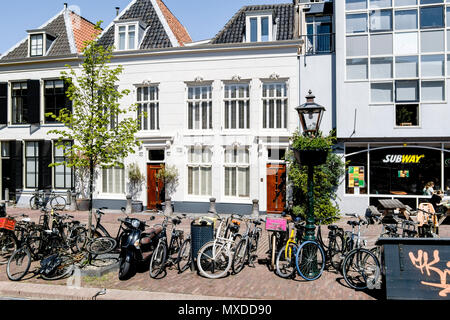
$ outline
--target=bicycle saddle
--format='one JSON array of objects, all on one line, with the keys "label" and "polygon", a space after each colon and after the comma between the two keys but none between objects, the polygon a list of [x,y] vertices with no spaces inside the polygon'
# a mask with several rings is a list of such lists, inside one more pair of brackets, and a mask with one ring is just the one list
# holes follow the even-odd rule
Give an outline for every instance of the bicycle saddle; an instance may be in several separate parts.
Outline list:
[{"label": "bicycle saddle", "polygon": [[328,228],[329,230],[333,231],[338,229],[338,226],[336,225],[329,225]]},{"label": "bicycle saddle", "polygon": [[145,234],[144,232],[142,239],[140,241],[141,244],[144,245],[151,243],[152,239],[156,236],[162,232],[163,228],[162,226],[158,226],[148,230]]},{"label": "bicycle saddle", "polygon": [[181,224],[181,219],[177,218],[173,218],[175,219],[172,219],[172,223],[175,225]]},{"label": "bicycle saddle", "polygon": [[359,221],[348,221],[347,223],[351,226],[358,226],[359,225]]}]

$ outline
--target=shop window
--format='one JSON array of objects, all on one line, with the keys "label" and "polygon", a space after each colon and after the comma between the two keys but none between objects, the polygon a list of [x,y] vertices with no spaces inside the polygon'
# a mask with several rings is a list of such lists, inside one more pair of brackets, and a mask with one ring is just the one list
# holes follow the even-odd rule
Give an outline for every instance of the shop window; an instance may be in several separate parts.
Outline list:
[{"label": "shop window", "polygon": [[441,152],[438,150],[419,148],[411,148],[400,147],[396,148],[380,149],[370,151],[370,193],[373,195],[390,195],[394,196],[411,195],[422,195],[424,187],[428,182],[432,182],[437,186],[441,186]]},{"label": "shop window", "polygon": [[396,126],[406,127],[411,126],[418,126],[419,124],[419,105],[417,104],[412,104],[410,105],[396,105]]},{"label": "shop window", "polygon": [[367,183],[367,172],[368,168],[367,161],[367,152],[363,151],[368,149],[366,145],[362,147],[346,147],[346,154],[351,156],[346,157],[346,194],[368,194]]}]

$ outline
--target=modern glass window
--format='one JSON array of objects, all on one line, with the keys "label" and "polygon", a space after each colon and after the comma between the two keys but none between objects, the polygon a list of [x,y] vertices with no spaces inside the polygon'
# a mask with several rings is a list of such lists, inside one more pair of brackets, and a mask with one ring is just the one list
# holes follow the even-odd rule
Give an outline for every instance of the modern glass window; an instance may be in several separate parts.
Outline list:
[{"label": "modern glass window", "polygon": [[225,159],[224,163],[225,175],[225,196],[229,197],[233,197],[248,198],[250,195],[250,165],[249,152],[248,148],[225,148]]},{"label": "modern glass window", "polygon": [[346,10],[357,10],[366,9],[367,7],[367,0],[345,0],[346,8]]},{"label": "modern glass window", "polygon": [[332,16],[326,15],[328,16],[316,16],[306,17],[307,29],[307,41],[308,43],[307,52],[314,53],[328,53],[334,50],[333,37],[331,36],[332,30]]},{"label": "modern glass window", "polygon": [[224,129],[250,129],[250,105],[249,84],[230,84],[225,86],[224,117]]},{"label": "modern glass window", "polygon": [[27,84],[25,81],[20,83],[12,83],[12,124],[24,124],[28,123],[28,101],[27,94],[28,96]]},{"label": "modern glass window", "polygon": [[392,10],[374,10],[370,12],[370,30],[371,32],[380,31],[391,31],[392,29]]},{"label": "modern glass window", "polygon": [[188,155],[188,195],[205,196],[212,196],[212,153],[210,148],[206,147],[190,147]]},{"label": "modern glass window", "polygon": [[367,24],[368,26],[367,20],[367,16],[366,12],[361,14],[347,14],[346,19],[346,32],[349,33],[361,33],[367,32]]},{"label": "modern glass window", "polygon": [[30,56],[43,56],[44,52],[43,35],[44,34],[40,34],[36,35],[31,35],[30,38],[31,43],[30,44]]},{"label": "modern glass window", "polygon": [[348,36],[346,39],[346,45],[347,55],[348,57],[357,56],[367,56],[368,54],[368,37],[366,36]]},{"label": "modern glass window", "polygon": [[33,189],[38,188],[39,166],[39,142],[26,142],[25,151],[26,165],[25,163],[26,169],[25,167],[26,173],[26,188],[30,188]]},{"label": "modern glass window", "polygon": [[426,77],[435,77],[444,76],[445,74],[444,59],[444,55],[422,55],[421,58],[421,76]]},{"label": "modern glass window", "polygon": [[443,81],[422,81],[421,84],[421,101],[426,102],[440,102],[445,100],[445,82]]},{"label": "modern glass window", "polygon": [[443,30],[441,31],[425,31],[421,32],[421,52],[423,53],[434,52],[443,52],[445,49],[445,45],[444,32]]},{"label": "modern glass window", "polygon": [[159,91],[158,86],[146,86],[137,88],[137,107],[138,119],[140,119],[140,130],[146,131],[151,130],[160,130],[159,117]]},{"label": "modern glass window", "polygon": [[404,55],[417,54],[418,52],[418,33],[416,32],[404,32],[400,33],[395,33],[394,36],[394,54],[397,55]]},{"label": "modern glass window", "polygon": [[128,25],[122,25],[116,26],[117,30],[117,38],[118,36],[117,44],[116,46],[118,50],[131,50],[136,49],[137,45],[137,25],[135,24],[132,24]]},{"label": "modern glass window", "polygon": [[396,77],[399,78],[414,78],[418,77],[419,70],[418,65],[418,57],[416,56],[401,56],[395,58],[396,64]]},{"label": "modern glass window", "polygon": [[395,99],[396,97],[396,102],[414,102],[419,101],[419,81],[417,80],[399,80],[395,82],[396,88],[396,92]]},{"label": "modern glass window", "polygon": [[102,192],[109,194],[125,194],[125,169],[118,167],[114,167],[112,168],[102,168]]},{"label": "modern glass window", "polygon": [[282,129],[287,128],[288,98],[287,91],[287,86],[285,82],[278,83],[263,83],[263,129]]},{"label": "modern glass window", "polygon": [[64,155],[64,148],[58,148],[55,144],[54,149],[54,162],[57,163],[65,163],[65,164],[54,167],[54,184],[56,189],[72,189],[73,185],[73,171],[71,167],[67,166],[67,163],[70,159]]},{"label": "modern glass window", "polygon": [[347,74],[347,79],[350,80],[366,80],[368,77],[368,59],[364,58],[362,59],[347,59],[347,64],[346,68]]},{"label": "modern glass window", "polygon": [[421,7],[420,10],[420,26],[422,29],[425,28],[435,28],[444,27],[444,7],[442,6],[433,6],[429,7]]},{"label": "modern glass window", "polygon": [[398,30],[404,30],[417,29],[418,27],[418,17],[417,10],[415,9],[413,10],[399,10],[395,11],[395,29]]},{"label": "modern glass window", "polygon": [[[46,80],[44,83],[44,92],[45,110],[45,114],[50,113],[56,116],[59,116],[61,110],[65,108],[69,108],[71,103],[71,102],[66,96],[64,81],[62,80]],[[45,123],[52,123],[57,121],[49,116],[45,116]]]},{"label": "modern glass window", "polygon": [[419,105],[417,104],[412,104],[402,105],[398,104],[395,106],[396,118],[396,126],[408,127],[413,126],[418,126],[419,124]]},{"label": "modern glass window", "polygon": [[412,6],[417,4],[417,0],[394,0],[395,7],[396,6],[398,7],[403,6]]},{"label": "modern glass window", "polygon": [[382,8],[391,7],[392,5],[392,0],[370,0],[370,4],[369,8]]},{"label": "modern glass window", "polygon": [[372,58],[371,61],[371,79],[387,79],[392,78],[393,74],[393,61],[392,57],[387,57],[385,58]]},{"label": "modern glass window", "polygon": [[367,153],[363,150],[367,150],[367,146],[359,147],[352,147],[346,146],[345,150],[347,155],[350,155],[345,158],[346,166],[346,194],[368,194],[368,186],[367,182],[368,176],[368,158]]},{"label": "modern glass window", "polygon": [[372,56],[377,55],[392,55],[393,51],[393,38],[391,33],[386,33],[388,34],[371,34],[370,37],[370,53]]},{"label": "modern glass window", "polygon": [[371,83],[371,102],[374,103],[392,103],[393,101],[393,84],[392,82],[389,82],[385,83]]},{"label": "modern glass window", "polygon": [[188,89],[188,129],[193,130],[203,130],[212,129],[212,86],[189,86]]}]

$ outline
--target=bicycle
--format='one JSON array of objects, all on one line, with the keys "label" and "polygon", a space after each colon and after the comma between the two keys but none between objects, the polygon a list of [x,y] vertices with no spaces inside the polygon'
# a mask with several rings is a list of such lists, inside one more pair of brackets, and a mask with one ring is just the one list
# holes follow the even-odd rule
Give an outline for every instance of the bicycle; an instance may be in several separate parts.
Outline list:
[{"label": "bicycle", "polygon": [[325,267],[328,271],[330,266],[336,271],[340,270],[340,268],[344,251],[344,230],[335,225],[328,225],[328,245],[325,244],[322,237],[321,227],[324,222],[328,220],[333,219],[333,217],[319,220],[316,237],[318,241],[324,250],[325,254]]},{"label": "bicycle", "polygon": [[35,194],[30,200],[30,208],[33,210],[37,210],[40,208],[46,208],[50,203],[50,207],[55,210],[63,211],[66,207],[67,203],[65,198],[61,196],[56,194],[54,191],[50,192],[42,190],[41,191],[37,191]]},{"label": "bicycle", "polygon": [[[186,238],[182,244],[178,254],[177,261],[177,263],[178,273],[182,273],[188,269],[192,267],[192,244],[191,235],[189,234]],[[189,219],[193,220],[193,217]]]},{"label": "bicycle", "polygon": [[[238,235],[240,223],[234,219],[235,215],[233,215],[226,219],[220,218],[215,238],[215,240],[208,242],[199,249],[197,256],[197,266],[200,274],[205,277],[212,279],[217,279],[226,275],[231,268],[233,256],[233,246],[235,243],[237,233]],[[237,216],[238,218],[242,218],[242,216]]]},{"label": "bicycle", "polygon": [[266,219],[266,229],[269,233],[269,249],[267,253],[269,256],[270,261],[269,264],[269,270],[274,272],[276,265],[276,258],[279,251],[287,240],[288,236],[288,232],[286,230],[286,226],[291,219],[289,215],[286,219],[286,213],[282,213],[280,218],[277,217],[275,218],[268,216]]},{"label": "bicycle", "polygon": [[303,237],[305,229],[305,221],[296,220],[291,230],[289,238],[284,247],[284,249],[279,251],[277,256],[276,263],[276,272],[280,277],[285,278],[290,278],[294,277],[296,269],[295,258],[298,249],[298,245]]},{"label": "bicycle", "polygon": [[[158,235],[159,240],[156,248],[153,252],[150,262],[149,273],[151,278],[157,279],[159,275],[164,274],[167,266],[177,265],[184,238],[184,231],[175,229],[177,225],[181,224],[182,220],[186,215],[174,217],[169,223],[170,216],[165,216],[164,220],[161,225],[163,230]],[[171,223],[172,229],[170,242],[168,245],[167,228]],[[176,257],[172,256],[176,255]]]},{"label": "bicycle", "polygon": [[[238,243],[234,252],[232,263],[232,269],[234,274],[239,273],[244,268],[245,264],[247,264],[252,267],[254,267],[254,261],[257,257],[256,253],[258,248],[259,240],[261,238],[262,230],[259,226],[264,221],[256,217],[256,219],[244,219],[246,226],[246,232],[242,235],[242,239]],[[249,221],[253,227],[249,227]]]},{"label": "bicycle", "polygon": [[[358,218],[358,221],[348,221],[348,224],[352,226],[352,238],[351,242],[352,246],[351,250],[346,255],[342,267],[342,273],[347,284],[352,288],[356,290],[363,290],[375,287],[380,277],[381,269],[379,260],[373,252],[363,247],[366,245],[366,241],[361,238],[361,226],[370,224],[368,221],[364,221],[361,217],[355,214],[347,214],[348,216],[352,216]],[[356,226],[357,228],[357,234],[353,231]]]}]

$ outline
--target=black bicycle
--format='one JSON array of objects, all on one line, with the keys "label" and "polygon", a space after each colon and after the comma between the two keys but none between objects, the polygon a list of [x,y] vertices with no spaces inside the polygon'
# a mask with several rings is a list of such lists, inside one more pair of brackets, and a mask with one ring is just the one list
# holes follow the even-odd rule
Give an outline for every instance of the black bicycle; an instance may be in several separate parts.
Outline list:
[{"label": "black bicycle", "polygon": [[242,237],[242,238],[236,246],[233,257],[232,268],[234,274],[239,273],[244,268],[245,264],[247,264],[252,267],[254,267],[254,262],[257,257],[257,251],[260,238],[261,238],[262,230],[259,226],[265,221],[259,218],[253,219],[243,219],[243,220],[246,224],[246,230]]},{"label": "black bicycle", "polygon": [[[184,243],[184,231],[175,228],[180,225],[183,218],[186,218],[186,215],[171,218],[166,215],[161,225],[163,230],[158,235],[159,240],[156,248],[152,254],[149,271],[151,278],[158,279],[160,275],[164,275],[166,267],[178,264],[179,254]],[[167,232],[167,227],[172,224],[172,229],[170,243],[168,243]]]}]

